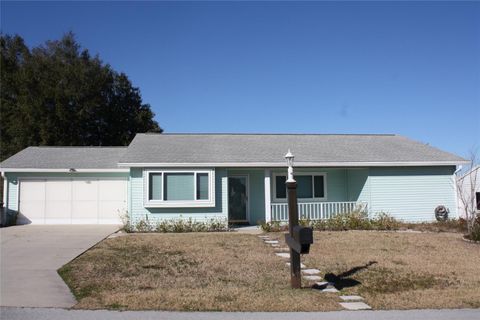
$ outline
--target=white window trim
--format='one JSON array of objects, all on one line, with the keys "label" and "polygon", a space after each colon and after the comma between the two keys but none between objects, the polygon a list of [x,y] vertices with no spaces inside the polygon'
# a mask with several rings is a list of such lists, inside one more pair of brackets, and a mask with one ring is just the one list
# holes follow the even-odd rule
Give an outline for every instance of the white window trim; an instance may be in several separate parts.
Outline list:
[{"label": "white window trim", "polygon": [[[323,176],[324,192],[324,197],[302,198],[297,198],[297,202],[307,202],[322,201],[326,201],[328,197],[327,192],[327,172],[299,172],[293,175],[296,176],[312,176],[312,189],[313,195],[315,195],[314,184],[314,176]],[[276,180],[277,176],[286,176],[286,173],[273,173],[273,184],[272,182],[273,189],[273,194],[272,196],[273,202],[287,202],[288,194],[287,190],[287,198],[277,198],[276,187]]]},{"label": "white window trim", "polygon": [[[179,170],[175,169],[149,169],[143,171],[144,189],[144,206],[147,208],[175,208],[198,207],[215,207],[215,169],[183,169]],[[209,178],[208,191],[209,198],[205,200],[164,200],[164,180],[165,174],[174,173],[194,173],[194,197],[197,198],[197,174],[202,173],[207,173]],[[150,200],[149,197],[150,191],[149,178],[151,173],[162,173],[162,192],[160,200]]]}]

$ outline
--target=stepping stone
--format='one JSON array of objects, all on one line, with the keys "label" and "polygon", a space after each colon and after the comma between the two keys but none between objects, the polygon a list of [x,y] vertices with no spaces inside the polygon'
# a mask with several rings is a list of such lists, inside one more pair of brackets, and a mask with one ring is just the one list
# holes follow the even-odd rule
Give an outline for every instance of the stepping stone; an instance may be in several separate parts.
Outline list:
[{"label": "stepping stone", "polygon": [[280,252],[282,253],[274,253],[278,256],[284,258],[290,258],[290,254],[288,253],[284,253]]},{"label": "stepping stone", "polygon": [[308,276],[303,276],[303,280],[304,279],[308,281],[317,281],[322,280],[322,277],[314,275],[306,275]]},{"label": "stepping stone", "polygon": [[314,286],[320,289],[327,288],[327,287],[332,285],[332,283],[324,281],[322,282],[316,282]]},{"label": "stepping stone", "polygon": [[320,291],[324,292],[329,293],[338,293],[339,291],[339,290],[333,287],[329,288],[323,289]]},{"label": "stepping stone", "polygon": [[269,239],[270,237],[269,236],[259,235],[258,237],[262,239]]},{"label": "stepping stone", "polygon": [[280,242],[276,240],[266,240],[265,243],[268,244],[277,244]]},{"label": "stepping stone", "polygon": [[[303,269],[307,267],[302,263],[300,265],[302,270]],[[286,265],[288,267],[290,267],[290,262],[287,262]]]},{"label": "stepping stone", "polygon": [[348,310],[368,310],[372,309],[371,307],[363,302],[343,302],[339,304],[344,308]]},{"label": "stepping stone", "polygon": [[325,282],[316,282],[314,286],[313,285],[313,289],[316,289],[322,292],[329,293],[335,293],[339,292],[339,290],[335,288],[331,282],[327,282],[323,281]]},{"label": "stepping stone", "polygon": [[320,272],[320,270],[316,269],[305,269],[301,271],[303,272],[301,273],[308,275],[318,275]]},{"label": "stepping stone", "polygon": [[363,297],[356,295],[347,295],[343,296],[340,296],[340,298],[344,301],[359,301],[364,300]]}]

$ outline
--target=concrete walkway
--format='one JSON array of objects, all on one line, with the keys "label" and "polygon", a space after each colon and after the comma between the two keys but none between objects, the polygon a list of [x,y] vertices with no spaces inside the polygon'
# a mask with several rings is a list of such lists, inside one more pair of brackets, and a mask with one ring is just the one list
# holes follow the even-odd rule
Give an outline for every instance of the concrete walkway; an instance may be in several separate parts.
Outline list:
[{"label": "concrete walkway", "polygon": [[120,227],[113,225],[24,225],[0,229],[1,250],[0,255],[0,306],[35,307],[56,307],[67,308],[73,306],[76,302],[69,289],[57,273],[58,269],[115,231]]},{"label": "concrete walkway", "polygon": [[124,312],[99,310],[71,310],[36,308],[0,308],[0,318],[7,320],[58,320],[62,319],[77,320],[128,320],[132,319],[153,320],[240,320],[248,319],[257,320],[333,320],[341,319],[346,320],[431,320],[476,320],[480,319],[480,309],[442,310],[373,311],[346,311],[324,312],[282,312],[270,313],[254,312],[250,313],[234,312],[229,313],[221,312],[176,312],[154,311],[128,311]]}]

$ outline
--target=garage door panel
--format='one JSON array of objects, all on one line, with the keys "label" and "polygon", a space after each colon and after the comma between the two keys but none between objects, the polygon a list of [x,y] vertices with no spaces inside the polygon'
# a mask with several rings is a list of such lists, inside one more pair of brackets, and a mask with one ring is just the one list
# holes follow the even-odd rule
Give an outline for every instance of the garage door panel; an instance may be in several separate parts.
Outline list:
[{"label": "garage door panel", "polygon": [[70,223],[71,215],[71,201],[45,201],[45,218],[48,222],[49,219],[56,221],[49,221],[52,223]]},{"label": "garage door panel", "polygon": [[126,205],[124,201],[103,201],[99,203],[99,219],[100,223],[120,223],[121,221],[120,216],[126,213]]},{"label": "garage door panel", "polygon": [[44,201],[30,201],[26,202],[21,202],[20,210],[18,219],[18,223],[44,223],[45,221]]},{"label": "garage door panel", "polygon": [[123,201],[126,197],[126,185],[124,180],[103,180],[99,182],[99,200],[102,201],[106,200],[109,201],[116,201],[120,200]]},{"label": "garage door panel", "polygon": [[71,180],[47,180],[45,183],[45,199],[47,202],[54,201],[66,201],[70,202],[72,197],[72,189]]},{"label": "garage door panel", "polygon": [[98,183],[96,180],[73,180],[73,200],[89,200],[96,201],[98,198],[98,191],[97,187]]},{"label": "garage door panel", "polygon": [[119,212],[125,212],[127,195],[125,179],[84,179],[80,178],[52,179],[47,178],[35,180],[21,180],[19,186],[19,223],[60,224],[94,224],[98,223],[117,224],[121,222]]},{"label": "garage door panel", "polygon": [[21,181],[20,185],[21,189],[20,196],[20,202],[35,201],[44,201],[45,199],[45,181],[43,180],[35,180],[31,181],[25,180],[26,181]]},{"label": "garage door panel", "polygon": [[72,219],[76,219],[77,220],[82,219],[97,220],[98,218],[98,202],[96,201],[73,201],[72,206]]}]

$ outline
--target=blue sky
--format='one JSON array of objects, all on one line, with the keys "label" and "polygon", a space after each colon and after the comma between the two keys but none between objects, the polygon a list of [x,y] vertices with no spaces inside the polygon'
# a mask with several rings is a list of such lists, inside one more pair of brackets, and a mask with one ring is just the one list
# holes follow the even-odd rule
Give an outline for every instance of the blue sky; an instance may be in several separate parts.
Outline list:
[{"label": "blue sky", "polygon": [[157,119],[166,132],[344,133],[397,133],[464,156],[473,145],[480,146],[480,2],[182,2],[1,2],[1,28],[3,33],[22,35],[29,46],[36,46],[49,39],[57,39],[70,30],[75,33],[79,42],[118,71],[126,72],[134,84],[140,88],[145,102],[151,104]]}]

